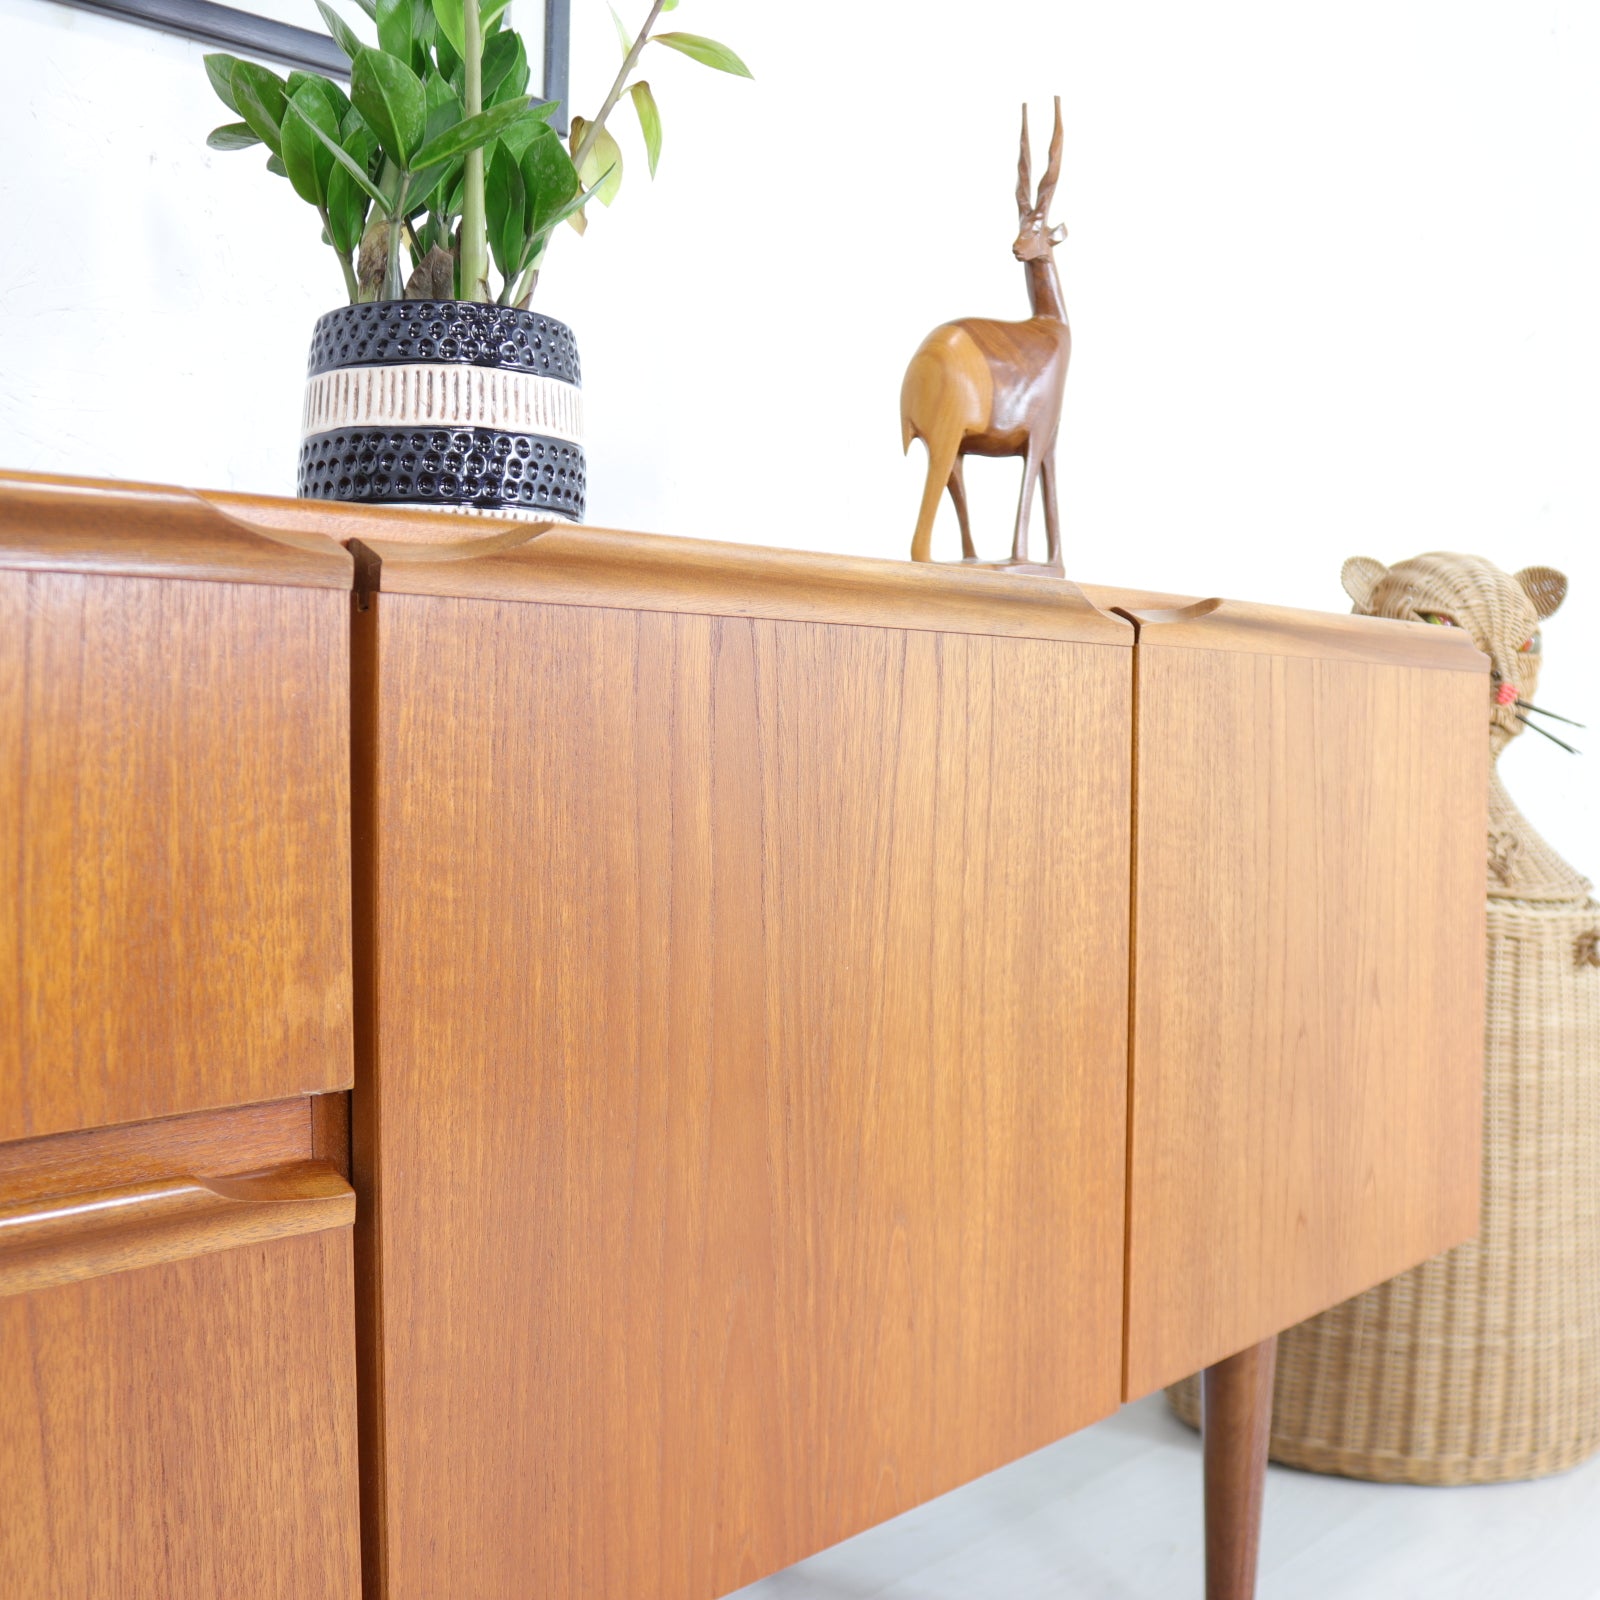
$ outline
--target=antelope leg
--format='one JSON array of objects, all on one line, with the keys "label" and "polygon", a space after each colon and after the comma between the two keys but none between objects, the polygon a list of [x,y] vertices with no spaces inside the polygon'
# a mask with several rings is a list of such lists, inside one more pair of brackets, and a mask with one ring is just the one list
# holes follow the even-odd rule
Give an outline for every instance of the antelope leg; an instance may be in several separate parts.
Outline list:
[{"label": "antelope leg", "polygon": [[1040,466],[1040,456],[1035,440],[1030,436],[1028,444],[1013,544],[1013,562],[1027,562],[1030,517]]},{"label": "antelope leg", "polygon": [[963,556],[969,560],[977,558],[972,538],[964,482],[963,458],[958,454],[953,462],[948,481],[948,489],[956,511],[961,533]]},{"label": "antelope leg", "polygon": [[1042,456],[1041,469],[1044,512],[1047,534],[1047,564],[1061,571],[1062,565],[1055,471],[1055,447],[1053,441],[1050,447]]}]

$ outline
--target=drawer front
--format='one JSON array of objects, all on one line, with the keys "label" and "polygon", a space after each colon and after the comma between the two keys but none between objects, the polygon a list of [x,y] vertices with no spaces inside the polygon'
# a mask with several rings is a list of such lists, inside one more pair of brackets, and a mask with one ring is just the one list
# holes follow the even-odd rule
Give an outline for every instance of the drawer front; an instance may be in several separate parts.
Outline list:
[{"label": "drawer front", "polygon": [[348,853],[348,596],[333,589],[0,569],[0,1016],[0,1141],[346,1087],[351,1075]]},{"label": "drawer front", "polygon": [[358,624],[357,657],[375,716],[356,760],[372,785],[376,1034],[356,1159],[375,1199],[371,1290],[384,1435],[368,1538],[384,1553],[387,1600],[469,1591],[483,1600],[712,1597],[1056,1439],[1115,1408],[1120,1377],[1131,650],[1042,640],[382,593]]},{"label": "drawer front", "polygon": [[[43,1277],[34,1258],[34,1281],[52,1285],[18,1291],[17,1251],[6,1239],[11,1215],[0,1221],[0,1482],[5,1486],[0,1528],[0,1568],[7,1593],[54,1600],[226,1596],[240,1600],[357,1600],[359,1585],[351,1238],[347,1225],[256,1242],[119,1272],[58,1252]],[[168,1229],[168,1255],[184,1255],[178,1235]],[[49,1228],[47,1202],[27,1225]]]}]

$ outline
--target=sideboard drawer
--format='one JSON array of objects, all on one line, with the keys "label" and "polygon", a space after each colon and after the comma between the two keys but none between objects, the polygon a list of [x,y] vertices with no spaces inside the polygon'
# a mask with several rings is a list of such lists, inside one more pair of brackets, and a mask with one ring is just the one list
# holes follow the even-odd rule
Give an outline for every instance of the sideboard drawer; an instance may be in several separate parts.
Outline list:
[{"label": "sideboard drawer", "polygon": [[0,1016],[0,1141],[348,1087],[351,1073],[348,851],[348,555],[327,540],[319,550],[279,544],[178,493],[134,499],[11,482],[0,504]]},{"label": "sideboard drawer", "polygon": [[[332,1170],[305,1165],[251,1179],[154,1181],[0,1207],[0,1570],[5,1594],[64,1600],[227,1596],[231,1600],[356,1600],[359,1585],[350,1191]],[[119,1271],[120,1261],[154,1261]]]}]

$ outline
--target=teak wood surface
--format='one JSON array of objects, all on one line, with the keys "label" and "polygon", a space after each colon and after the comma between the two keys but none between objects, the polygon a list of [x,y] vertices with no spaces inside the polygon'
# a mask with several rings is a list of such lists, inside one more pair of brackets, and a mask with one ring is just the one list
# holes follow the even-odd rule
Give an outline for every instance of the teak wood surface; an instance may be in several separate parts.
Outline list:
[{"label": "teak wood surface", "polygon": [[[1472,1235],[1477,1228],[1483,1020],[1487,661],[1434,628],[1337,627],[1323,653],[1309,653],[1294,612],[1230,622],[1227,607],[1204,612],[1137,612],[1134,905],[1125,1397],[1133,1398],[1231,1355]],[[1352,638],[1365,632],[1377,661],[1352,660]]]},{"label": "teak wood surface", "polygon": [[356,1182],[367,1199],[362,1312],[372,1333],[367,1551],[386,1600],[440,1595],[465,1571],[482,1595],[707,1597],[724,1593],[1105,1415],[1119,1399],[1131,652],[1126,647],[883,628],[893,596],[863,594],[864,626],[773,620],[541,602],[540,539],[526,568],[497,559],[501,598],[450,598],[380,591],[357,618],[358,784],[374,801],[357,819],[358,928],[369,926],[376,965],[356,1097]]},{"label": "teak wood surface", "polygon": [[[283,550],[283,585],[270,583],[272,542],[189,499],[197,515],[219,523],[198,551],[139,495],[37,490],[0,482],[0,1016],[0,1141],[350,1086],[348,592],[306,583],[306,550]],[[130,505],[140,536],[132,553],[119,545],[116,507]],[[351,581],[350,556],[331,546],[312,565]],[[163,551],[182,545],[181,577],[163,576]],[[143,576],[101,572],[96,566],[144,570]],[[214,577],[194,580],[208,561]]]},{"label": "teak wood surface", "polygon": [[0,1299],[0,1589],[23,1600],[108,1600],[112,1597],[227,1597],[231,1600],[358,1600],[359,1579],[350,1231],[338,1228]]}]

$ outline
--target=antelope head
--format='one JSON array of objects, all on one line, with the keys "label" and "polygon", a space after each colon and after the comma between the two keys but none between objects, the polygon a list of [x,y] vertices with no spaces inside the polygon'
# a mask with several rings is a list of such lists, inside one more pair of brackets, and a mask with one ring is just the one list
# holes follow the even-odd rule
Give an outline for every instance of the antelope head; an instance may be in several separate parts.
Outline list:
[{"label": "antelope head", "polygon": [[1016,195],[1019,214],[1019,234],[1013,246],[1014,256],[1023,263],[1045,257],[1067,235],[1065,225],[1049,226],[1048,213],[1059,177],[1063,133],[1059,95],[1054,102],[1054,130],[1050,146],[1046,172],[1035,195],[1032,190],[1027,108],[1023,105],[1021,141]]}]

